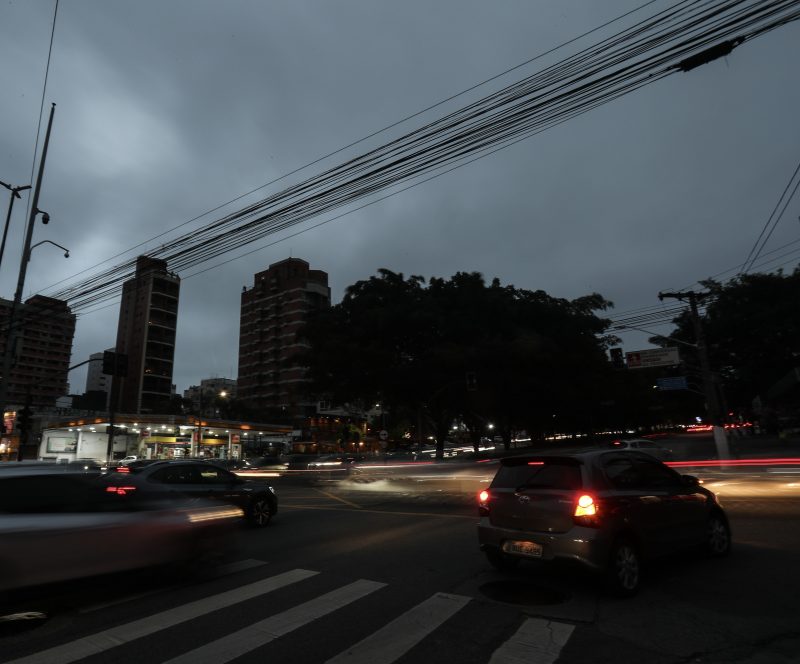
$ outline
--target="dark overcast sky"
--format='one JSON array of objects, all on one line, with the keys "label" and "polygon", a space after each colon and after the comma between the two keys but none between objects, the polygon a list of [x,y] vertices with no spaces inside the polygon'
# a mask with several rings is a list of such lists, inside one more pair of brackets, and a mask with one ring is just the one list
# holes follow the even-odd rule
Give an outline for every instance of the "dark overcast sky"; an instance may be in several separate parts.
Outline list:
[{"label": "dark overcast sky", "polygon": [[[34,242],[48,238],[71,249],[70,260],[51,245],[36,248],[29,266],[25,297],[122,253],[128,258],[165,240],[136,245],[324,155],[527,60],[640,5],[645,0],[480,0],[333,1],[61,0],[44,103],[57,107],[39,207],[51,213],[51,225],[35,227]],[[709,276],[731,277],[746,258],[800,159],[800,24],[794,23],[740,46],[731,55],[686,74],[676,74],[468,166],[287,240],[278,235],[249,247],[251,254],[199,274],[200,268],[183,272],[174,380],[180,392],[208,376],[237,377],[239,294],[259,270],[292,255],[328,272],[335,304],[347,286],[386,268],[409,275],[449,277],[458,271],[477,271],[508,284],[571,299],[596,291],[615,303],[611,318],[658,304],[658,291],[688,287]],[[4,0],[0,10],[0,180],[14,184],[30,183],[55,0]],[[114,345],[119,302],[78,316],[72,364]],[[16,281],[27,197],[18,202],[0,275],[0,294],[11,299]],[[627,26],[619,24],[459,99],[459,107]],[[764,250],[770,251],[800,239],[800,205],[793,203]],[[621,333],[626,351],[647,347],[646,334]],[[797,251],[764,267],[793,269],[800,255]],[[229,212],[281,188],[287,181],[223,209]],[[85,390],[85,370],[70,375],[72,392]],[[664,0],[645,10],[641,17],[672,4]],[[3,219],[8,199],[0,189]],[[305,230],[325,216],[290,231]]]}]

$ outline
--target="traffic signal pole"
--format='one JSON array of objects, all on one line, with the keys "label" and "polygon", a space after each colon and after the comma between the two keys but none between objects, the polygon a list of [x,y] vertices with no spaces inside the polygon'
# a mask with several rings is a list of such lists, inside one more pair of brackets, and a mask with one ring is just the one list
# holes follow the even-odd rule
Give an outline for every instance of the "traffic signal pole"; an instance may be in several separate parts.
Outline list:
[{"label": "traffic signal pole", "polygon": [[703,389],[706,401],[706,409],[713,428],[713,434],[719,460],[731,459],[728,441],[724,425],[723,414],[720,403],[717,381],[711,369],[702,324],[698,310],[698,301],[708,294],[689,291],[688,292],[670,293],[662,292],[658,294],[659,299],[672,298],[683,301],[688,300],[695,337],[695,343],[700,364]]}]

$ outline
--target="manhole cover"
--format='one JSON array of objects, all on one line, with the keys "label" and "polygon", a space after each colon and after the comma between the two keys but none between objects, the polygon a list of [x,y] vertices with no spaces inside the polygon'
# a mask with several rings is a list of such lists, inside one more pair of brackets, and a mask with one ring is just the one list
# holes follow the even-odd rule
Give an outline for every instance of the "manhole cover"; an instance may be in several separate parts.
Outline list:
[{"label": "manhole cover", "polygon": [[518,605],[551,605],[565,602],[570,596],[566,593],[543,585],[512,579],[507,580],[493,581],[482,585],[479,589],[481,593],[491,600]]}]

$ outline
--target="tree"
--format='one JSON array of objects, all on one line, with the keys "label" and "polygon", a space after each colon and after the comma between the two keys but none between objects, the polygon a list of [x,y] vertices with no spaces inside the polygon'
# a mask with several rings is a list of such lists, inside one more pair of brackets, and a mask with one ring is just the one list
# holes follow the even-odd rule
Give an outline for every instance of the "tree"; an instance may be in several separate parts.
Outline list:
[{"label": "tree", "polygon": [[609,370],[604,350],[609,340],[603,335],[608,324],[594,313],[611,305],[597,293],[571,301],[551,297],[542,291],[533,292],[502,285],[496,278],[488,287],[480,273],[458,273],[449,279],[432,278],[426,286],[425,278],[380,270],[378,275],[350,286],[340,304],[320,312],[306,327],[304,334],[311,347],[304,360],[318,395],[341,402],[370,403],[379,400],[391,415],[417,422],[417,438],[421,441],[424,427],[433,432],[439,458],[454,419],[493,421],[508,445],[513,428],[523,424],[544,430],[558,411],[572,427],[589,426],[585,405],[599,374]]},{"label": "tree", "polygon": [[[711,280],[701,282],[709,294],[704,300],[706,306],[702,321],[711,367],[718,374],[729,409],[746,413],[750,411],[753,399],[758,396],[766,398],[773,387],[791,370],[800,365],[800,308],[796,305],[800,298],[800,270],[796,269],[789,277],[781,271],[769,274],[740,275],[724,284]],[[695,341],[691,319],[687,313],[675,319],[676,329],[669,337],[691,343]],[[685,353],[689,358],[690,368],[699,364],[694,354],[690,350]]]}]

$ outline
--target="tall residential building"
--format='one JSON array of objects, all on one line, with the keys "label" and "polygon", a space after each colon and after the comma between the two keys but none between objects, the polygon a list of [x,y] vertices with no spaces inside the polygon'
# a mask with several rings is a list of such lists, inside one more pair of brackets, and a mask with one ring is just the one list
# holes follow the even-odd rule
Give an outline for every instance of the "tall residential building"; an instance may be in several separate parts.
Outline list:
[{"label": "tall residential building", "polygon": [[255,275],[253,288],[245,287],[241,295],[241,305],[238,380],[238,398],[260,412],[262,417],[269,418],[284,412],[287,416],[300,417],[315,413],[316,404],[307,393],[308,381],[305,368],[299,364],[297,354],[307,348],[298,335],[310,313],[330,306],[331,298],[327,272],[319,270],[310,270],[308,262],[295,258],[290,258],[271,265],[268,269]]},{"label": "tall residential building", "polygon": [[180,283],[180,277],[168,271],[166,261],[145,256],[138,256],[134,277],[123,284],[116,344],[116,353],[127,355],[128,360],[126,377],[115,376],[113,380],[111,403],[115,412],[136,414],[165,413],[173,392],[172,383]]},{"label": "tall residential building", "polygon": [[[18,342],[6,397],[7,405],[24,405],[27,399],[33,407],[53,407],[58,399],[68,391],[68,371],[74,335],[76,318],[64,301],[38,295],[34,295],[18,308],[16,318],[19,328]],[[12,302],[0,298],[0,357],[4,351]]]}]

